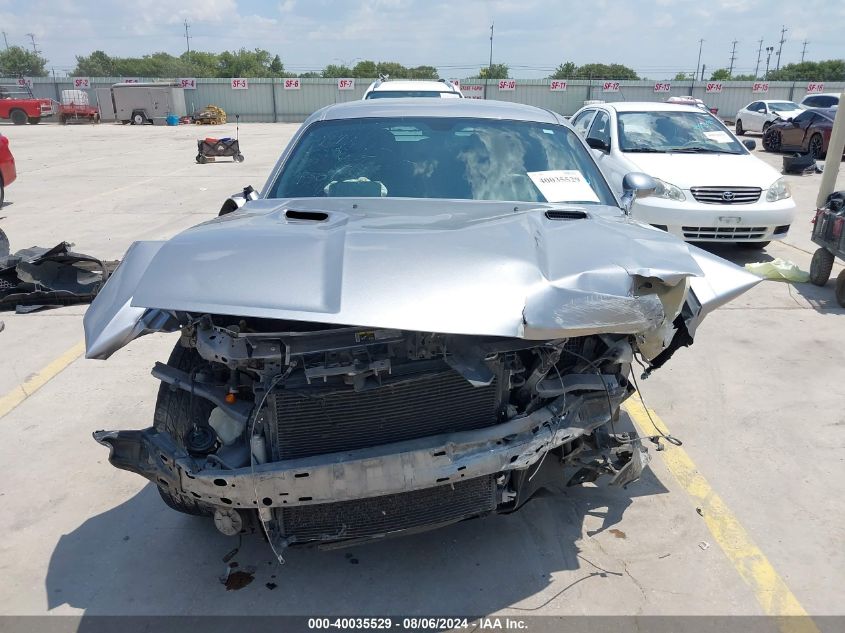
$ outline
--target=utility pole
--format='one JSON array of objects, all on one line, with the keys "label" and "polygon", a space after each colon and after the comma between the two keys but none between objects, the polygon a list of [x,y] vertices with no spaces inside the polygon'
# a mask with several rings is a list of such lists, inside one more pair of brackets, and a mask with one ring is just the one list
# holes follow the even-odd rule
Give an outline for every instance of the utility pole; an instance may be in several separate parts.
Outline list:
[{"label": "utility pole", "polygon": [[703,83],[705,75],[706,64],[702,64],[701,69],[701,74],[700,79]]},{"label": "utility pole", "polygon": [[735,60],[736,60],[735,51],[738,41],[734,40],[732,43],[732,50],[730,59],[729,80],[732,76],[733,69]]},{"label": "utility pole", "polygon": [[489,82],[491,77],[492,71],[493,45],[494,25],[494,21],[490,27],[490,50],[488,68],[488,72],[487,76],[485,80],[484,91],[484,98],[487,99],[487,90]]},{"label": "utility pole", "polygon": [[35,39],[35,35],[32,33],[27,33],[27,37],[28,35],[30,37],[34,54],[38,55],[40,51],[37,50]]},{"label": "utility pole", "polygon": [[782,26],[780,44],[777,53],[777,63],[776,70],[779,70],[780,66],[781,59],[782,47],[785,41],[785,34],[788,30],[785,26]]},{"label": "utility pole", "polygon": [[184,21],[185,35],[187,51],[187,61],[190,62],[190,46],[189,39],[190,41],[189,30],[189,24],[186,18]]},{"label": "utility pole", "polygon": [[2,33],[5,45],[6,50],[10,49],[9,48],[7,37],[7,35],[5,31],[2,31]]},{"label": "utility pole", "polygon": [[771,56],[774,50],[774,46],[769,46],[771,47],[766,47],[767,56],[766,61],[766,67],[765,80],[768,80],[768,77],[770,61]]},{"label": "utility pole", "polygon": [[764,40],[761,38],[758,43],[759,45],[758,50],[758,54],[757,63],[755,67],[755,71],[754,75],[755,81],[759,76],[759,69],[761,60],[762,46]]},{"label": "utility pole", "polygon": [[701,58],[702,50],[704,39],[699,39],[699,50],[695,73],[693,73],[693,81],[691,87],[691,95],[695,85],[695,80],[697,76],[699,71]]},{"label": "utility pole", "polygon": [[802,44],[803,44],[801,56],[801,63],[804,63],[805,55],[807,46],[809,42],[805,39]]}]

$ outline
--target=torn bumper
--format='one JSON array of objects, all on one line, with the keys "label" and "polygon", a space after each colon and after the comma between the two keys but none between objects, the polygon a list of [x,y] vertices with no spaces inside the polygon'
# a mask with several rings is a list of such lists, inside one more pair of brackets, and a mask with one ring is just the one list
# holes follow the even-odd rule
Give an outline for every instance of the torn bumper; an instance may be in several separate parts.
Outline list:
[{"label": "torn bumper", "polygon": [[[94,439],[110,449],[109,461],[116,467],[134,472],[171,491],[217,507],[253,508],[258,507],[276,508],[331,503],[409,492],[481,477],[534,468],[550,450],[575,442],[610,421],[609,398],[615,411],[628,394],[624,388],[618,387],[608,392],[558,399],[530,414],[479,430],[440,435],[364,449],[275,462],[234,469],[208,468],[202,458],[195,458],[177,446],[172,438],[151,428],[141,431],[96,431]],[[581,465],[596,473],[612,475],[612,483],[625,485],[638,478],[648,461],[647,453],[635,435],[626,446],[572,453],[573,465]]]}]

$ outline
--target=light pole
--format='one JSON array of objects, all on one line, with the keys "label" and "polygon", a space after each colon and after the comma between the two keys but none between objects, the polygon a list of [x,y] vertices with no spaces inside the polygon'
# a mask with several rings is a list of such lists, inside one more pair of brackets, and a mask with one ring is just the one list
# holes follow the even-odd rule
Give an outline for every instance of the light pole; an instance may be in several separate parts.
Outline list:
[{"label": "light pole", "polygon": [[767,56],[766,61],[766,68],[765,79],[767,82],[768,78],[769,68],[770,62],[770,58],[774,50],[773,46],[769,47],[766,47]]},{"label": "light pole", "polygon": [[690,92],[692,96],[694,90],[696,77],[698,76],[700,65],[703,44],[704,40],[700,38],[699,43],[700,44],[699,49],[698,58],[695,72],[693,75],[693,80],[691,86]]}]

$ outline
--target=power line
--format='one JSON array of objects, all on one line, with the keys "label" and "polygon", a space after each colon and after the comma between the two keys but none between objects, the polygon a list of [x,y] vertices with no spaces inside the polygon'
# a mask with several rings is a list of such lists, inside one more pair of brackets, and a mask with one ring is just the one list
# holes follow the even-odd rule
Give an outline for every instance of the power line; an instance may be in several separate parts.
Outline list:
[{"label": "power line", "polygon": [[734,40],[732,43],[732,48],[730,60],[729,78],[732,76],[734,65],[736,58],[735,52],[738,41]]},{"label": "power line", "polygon": [[781,31],[781,37],[777,54],[777,61],[776,70],[779,70],[780,66],[781,58],[782,47],[785,41],[786,41],[785,34],[788,30],[784,24]]}]

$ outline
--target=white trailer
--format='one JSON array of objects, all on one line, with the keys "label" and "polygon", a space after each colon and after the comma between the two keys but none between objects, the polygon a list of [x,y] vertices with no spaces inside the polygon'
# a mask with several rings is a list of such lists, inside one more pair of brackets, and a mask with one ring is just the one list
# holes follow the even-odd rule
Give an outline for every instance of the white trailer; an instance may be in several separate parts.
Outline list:
[{"label": "white trailer", "polygon": [[110,90],[110,97],[98,90],[98,97],[102,120],[117,120],[123,123],[141,124],[150,123],[157,125],[166,125],[166,117],[171,114],[181,117],[187,114],[183,87],[172,83],[158,82],[154,83],[115,83]]}]

